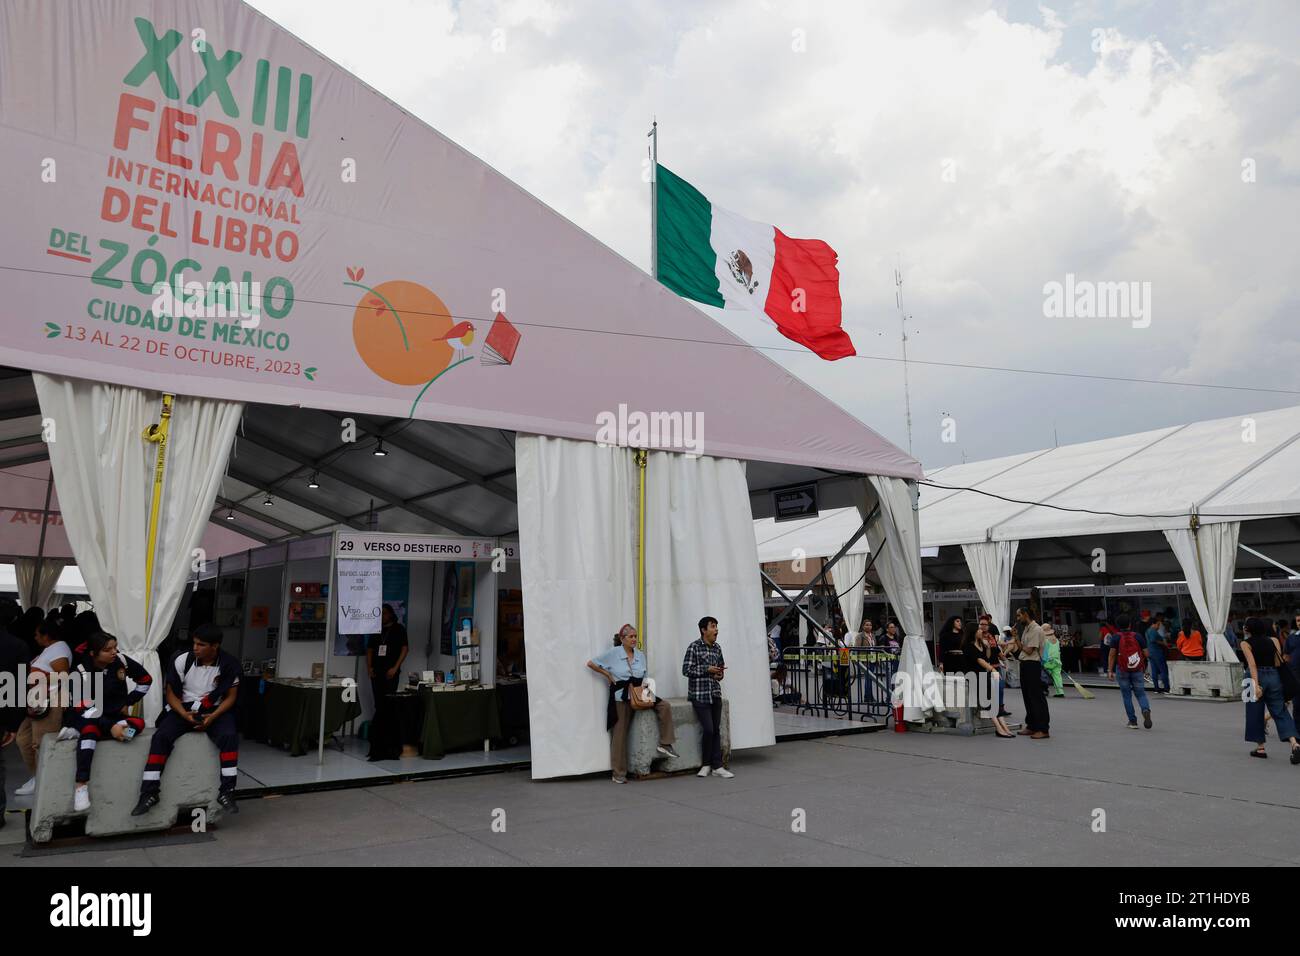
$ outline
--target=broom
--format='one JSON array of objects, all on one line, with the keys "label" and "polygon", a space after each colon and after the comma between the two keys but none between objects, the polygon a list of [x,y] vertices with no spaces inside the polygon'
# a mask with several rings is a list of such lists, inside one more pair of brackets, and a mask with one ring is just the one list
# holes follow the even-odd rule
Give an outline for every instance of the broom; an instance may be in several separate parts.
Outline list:
[{"label": "broom", "polygon": [[1083,698],[1091,700],[1095,699],[1095,695],[1077,682],[1073,677],[1073,676],[1067,673],[1065,676],[1070,680],[1074,687]]}]

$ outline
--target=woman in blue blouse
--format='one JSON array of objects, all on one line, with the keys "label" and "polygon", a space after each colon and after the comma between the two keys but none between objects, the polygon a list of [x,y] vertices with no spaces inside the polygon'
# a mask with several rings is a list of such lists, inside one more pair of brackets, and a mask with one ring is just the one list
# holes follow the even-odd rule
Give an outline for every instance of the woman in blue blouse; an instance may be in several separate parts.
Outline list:
[{"label": "woman in blue blouse", "polygon": [[[628,701],[628,686],[640,686],[645,679],[647,668],[645,655],[637,646],[637,631],[631,624],[625,624],[614,638],[614,647],[588,662],[586,666],[606,678],[610,686],[607,714],[607,729],[611,730],[611,753],[612,781],[617,784],[626,784],[627,762],[627,737],[633,709]],[[658,719],[660,742],[657,749],[659,754],[665,757],[678,757],[674,748],[675,736],[670,706],[661,698],[656,698],[654,709]]]}]

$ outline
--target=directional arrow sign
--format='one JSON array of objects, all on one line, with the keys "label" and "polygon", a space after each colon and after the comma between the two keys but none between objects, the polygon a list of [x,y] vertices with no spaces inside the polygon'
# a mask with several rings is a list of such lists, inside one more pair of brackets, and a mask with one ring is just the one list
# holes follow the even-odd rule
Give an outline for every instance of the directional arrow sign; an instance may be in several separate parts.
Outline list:
[{"label": "directional arrow sign", "polygon": [[779,489],[772,492],[774,521],[796,520],[818,516],[817,484],[806,484]]}]

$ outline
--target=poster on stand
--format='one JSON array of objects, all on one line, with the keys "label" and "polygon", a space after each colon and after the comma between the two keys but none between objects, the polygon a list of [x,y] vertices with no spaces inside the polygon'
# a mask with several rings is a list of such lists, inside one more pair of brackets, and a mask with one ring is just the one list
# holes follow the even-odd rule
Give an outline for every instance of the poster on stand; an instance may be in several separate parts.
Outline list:
[{"label": "poster on stand", "polygon": [[381,611],[383,588],[383,561],[341,559],[337,561],[338,584],[338,625],[334,653],[339,656],[357,656],[364,653],[367,636],[381,631]]}]

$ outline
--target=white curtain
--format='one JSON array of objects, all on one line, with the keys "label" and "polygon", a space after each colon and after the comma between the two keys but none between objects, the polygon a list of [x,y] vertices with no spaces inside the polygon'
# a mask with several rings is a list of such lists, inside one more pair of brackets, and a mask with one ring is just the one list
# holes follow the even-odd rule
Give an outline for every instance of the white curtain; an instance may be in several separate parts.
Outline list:
[{"label": "white curtain", "polygon": [[1010,625],[1010,595],[1012,574],[1019,541],[992,541],[961,545],[963,553],[981,602],[993,619],[997,634],[1002,634]]},{"label": "white curtain", "polygon": [[916,485],[903,479],[872,475],[864,482],[857,505],[864,520],[878,501],[881,510],[867,526],[867,538],[871,553],[878,556],[874,564],[892,606],[898,614],[905,634],[899,661],[900,686],[906,690],[903,697],[905,721],[918,721],[940,710],[934,669],[925,649],[918,515],[916,508]]},{"label": "white curtain", "polygon": [[243,407],[241,403],[177,396],[173,404],[159,517],[148,629],[145,608],[145,562],[157,445],[142,440],[143,429],[159,420],[162,393],[32,373],[43,417],[53,421],[54,433],[48,449],[67,534],[103,629],[117,637],[122,651],[145,666],[156,679],[144,707],[147,721],[161,709],[161,671],[155,650],[169,631],[226,466]]},{"label": "white curtain", "polygon": [[744,464],[738,460],[701,457],[693,459],[678,453],[652,452],[648,460],[646,513],[647,595],[645,638],[649,669],[661,697],[686,697],[688,687],[680,669],[687,646],[699,638],[698,620],[707,615],[719,621],[719,639],[728,669],[721,685],[730,711],[730,741],[734,750],[775,744],[762,587]]},{"label": "white curtain", "polygon": [[33,607],[47,609],[55,591],[59,577],[69,562],[63,559],[51,558],[41,558],[41,568],[35,601],[31,603],[32,585],[36,572],[37,558],[19,558],[14,561],[16,580],[20,602],[24,608]]},{"label": "white curtain", "polygon": [[515,443],[521,577],[527,635],[526,648],[531,734],[531,769],[534,780],[609,769],[609,739],[606,727],[607,683],[584,664],[613,646],[613,636],[624,623],[636,623],[635,547],[636,469],[632,450],[587,442],[519,434]]},{"label": "white curtain", "polygon": [[1164,532],[1185,576],[1191,598],[1203,625],[1207,631],[1207,657],[1208,661],[1235,662],[1239,660],[1224,635],[1231,599],[1240,525],[1239,521],[1201,525],[1196,534],[1189,529],[1168,530]]},{"label": "white curtain", "polygon": [[864,603],[864,583],[862,579],[869,555],[865,554],[845,554],[832,566],[831,574],[847,630],[849,644],[855,640],[861,625]]}]

